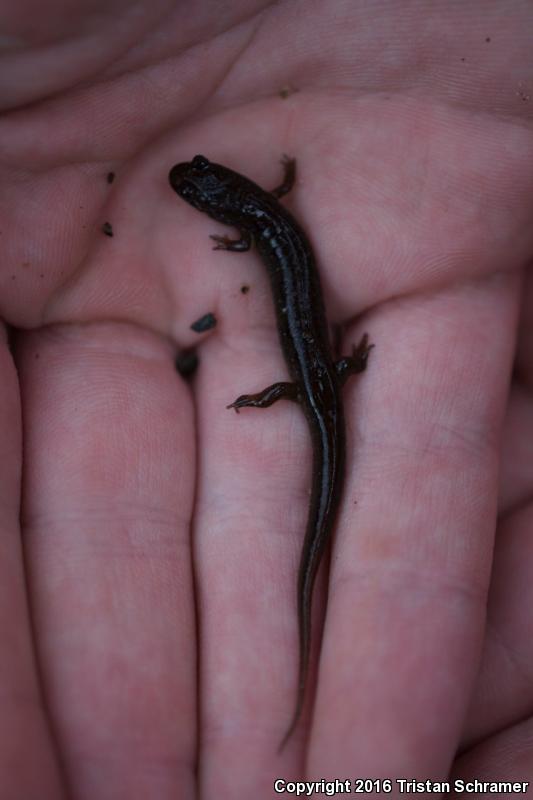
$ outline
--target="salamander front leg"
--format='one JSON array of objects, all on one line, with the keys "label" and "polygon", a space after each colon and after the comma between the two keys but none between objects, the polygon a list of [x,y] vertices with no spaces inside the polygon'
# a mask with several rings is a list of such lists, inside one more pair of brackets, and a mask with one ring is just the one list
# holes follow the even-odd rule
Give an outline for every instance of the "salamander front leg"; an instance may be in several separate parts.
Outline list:
[{"label": "salamander front leg", "polygon": [[241,395],[231,404],[227,406],[228,409],[233,407],[237,413],[240,408],[247,407],[265,408],[270,406],[279,399],[285,399],[298,400],[298,395],[296,385],[289,382],[278,382],[268,387],[261,392],[251,395]]},{"label": "salamander front leg", "polygon": [[337,361],[335,365],[339,379],[343,385],[349,375],[359,373],[366,369],[369,353],[374,346],[368,342],[368,335],[365,333],[356,347],[353,347],[351,356],[343,358]]},{"label": "salamander front leg", "polygon": [[210,235],[210,238],[214,240],[217,243],[213,249],[214,250],[223,250],[235,252],[246,252],[251,248],[252,242],[252,235],[246,231],[241,231],[241,238],[237,239],[232,239],[225,235]]},{"label": "salamander front leg", "polygon": [[284,169],[284,175],[283,182],[277,187],[271,191],[271,194],[278,199],[282,197],[288,193],[294,185],[296,176],[296,159],[290,157],[285,154],[280,161]]}]

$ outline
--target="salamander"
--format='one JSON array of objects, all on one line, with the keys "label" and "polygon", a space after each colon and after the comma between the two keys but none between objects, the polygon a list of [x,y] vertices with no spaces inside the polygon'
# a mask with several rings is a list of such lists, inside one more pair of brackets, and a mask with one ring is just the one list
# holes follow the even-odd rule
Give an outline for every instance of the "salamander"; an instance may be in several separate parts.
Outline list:
[{"label": "salamander", "polygon": [[287,157],[283,157],[284,175],[282,183],[272,191],[267,191],[237,172],[197,155],[191,161],[177,164],[169,172],[169,182],[175,192],[192,206],[219,222],[236,228],[240,235],[236,240],[224,235],[212,235],[216,250],[246,252],[254,244],[268,271],[274,301],[279,339],[291,381],[277,382],[258,393],[241,395],[227,407],[237,411],[245,407],[264,408],[283,398],[299,402],[306,417],[312,441],[312,485],[306,530],[302,550],[297,582],[297,602],[299,633],[299,670],[296,701],[289,725],[279,747],[280,751],[294,732],[303,708],[310,654],[312,592],[319,564],[332,531],[341,497],[345,457],[345,426],[341,388],[347,377],[365,370],[371,346],[365,333],[351,355],[334,361],[331,353],[326,316],[318,272],[309,240],[298,223],[278,200],[295,185],[296,161]]}]

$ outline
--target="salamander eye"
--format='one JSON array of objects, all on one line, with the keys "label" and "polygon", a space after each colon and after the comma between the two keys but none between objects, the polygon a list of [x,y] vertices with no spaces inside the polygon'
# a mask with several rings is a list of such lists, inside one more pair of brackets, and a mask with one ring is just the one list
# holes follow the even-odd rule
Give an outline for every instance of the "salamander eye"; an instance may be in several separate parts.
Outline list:
[{"label": "salamander eye", "polygon": [[196,170],[204,170],[209,167],[209,163],[208,159],[201,155],[196,155],[193,159],[191,163],[192,168]]}]

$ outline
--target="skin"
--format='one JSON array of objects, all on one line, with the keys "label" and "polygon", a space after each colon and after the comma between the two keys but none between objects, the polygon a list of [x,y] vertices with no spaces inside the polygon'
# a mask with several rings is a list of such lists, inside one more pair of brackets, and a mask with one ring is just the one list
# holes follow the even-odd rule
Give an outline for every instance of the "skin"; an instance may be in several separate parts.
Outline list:
[{"label": "skin", "polygon": [[[415,2],[352,3],[272,4],[232,3],[223,16],[207,2],[189,9],[155,0],[135,6],[113,3],[48,8],[40,26],[37,8],[22,1],[3,11],[4,53],[0,72],[2,177],[0,202],[1,318],[16,330],[0,350],[1,546],[0,565],[3,705],[0,720],[0,785],[6,798],[235,798],[271,796],[274,777],[460,777],[533,780],[531,483],[533,295],[528,267],[533,256],[533,56],[529,42],[533,13],[530,3],[466,2],[424,7]],[[253,253],[227,258],[209,249],[214,223],[176,201],[166,179],[169,167],[200,152],[268,186],[276,185],[281,152],[297,155],[300,179],[286,202],[312,237],[331,321],[341,324],[343,353],[368,329],[376,346],[365,379],[349,382],[343,394],[348,428],[346,488],[330,560],[318,577],[314,623],[324,622],[321,652],[312,654],[315,703],[281,756],[275,752],[294,698],[298,654],[293,591],[308,500],[310,444],[300,410],[282,402],[263,415],[225,410],[236,395],[282,379],[283,367],[265,274]],[[191,387],[174,372],[174,350],[200,343],[201,367]],[[200,338],[189,325],[210,310],[219,324]],[[101,233],[104,221],[113,225],[113,239]]]}]

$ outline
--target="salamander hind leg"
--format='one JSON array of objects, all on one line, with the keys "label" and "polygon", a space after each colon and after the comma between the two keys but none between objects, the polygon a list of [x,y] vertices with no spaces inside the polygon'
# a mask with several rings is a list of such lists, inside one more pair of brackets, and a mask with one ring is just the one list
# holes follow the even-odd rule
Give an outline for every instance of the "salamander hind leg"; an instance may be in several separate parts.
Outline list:
[{"label": "salamander hind leg", "polygon": [[369,343],[367,334],[365,332],[357,346],[353,347],[351,356],[343,358],[337,361],[335,365],[341,383],[345,382],[349,375],[360,373],[366,369],[369,354],[374,345]]},{"label": "salamander hind leg", "polygon": [[251,248],[252,242],[252,235],[244,230],[241,234],[241,238],[237,239],[232,239],[225,235],[216,235],[215,233],[209,237],[217,243],[213,248],[213,250],[224,250],[234,252],[246,252]]},{"label": "salamander hind leg", "polygon": [[270,406],[278,400],[283,399],[298,400],[298,395],[296,385],[288,382],[278,382],[268,387],[261,392],[250,395],[240,395],[234,402],[227,406],[228,409],[233,407],[237,413],[240,408],[247,407],[265,408]]},{"label": "salamander hind leg", "polygon": [[292,188],[295,182],[296,174],[296,159],[290,157],[286,155],[284,155],[281,160],[282,165],[284,169],[284,177],[282,183],[277,187],[271,191],[272,195],[279,199],[288,193]]}]

